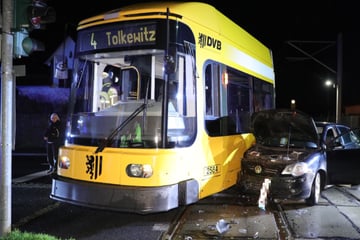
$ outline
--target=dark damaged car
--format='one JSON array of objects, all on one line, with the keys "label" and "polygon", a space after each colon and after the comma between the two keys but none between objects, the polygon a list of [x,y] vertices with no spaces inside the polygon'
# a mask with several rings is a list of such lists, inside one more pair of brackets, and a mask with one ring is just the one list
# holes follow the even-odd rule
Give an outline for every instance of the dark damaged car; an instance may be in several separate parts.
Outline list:
[{"label": "dark damaged car", "polygon": [[[245,153],[241,163],[241,174],[239,180],[239,187],[244,194],[259,194],[266,181],[268,185],[267,197],[274,200],[305,200],[306,204],[311,206],[318,203],[321,192],[327,184],[359,184],[360,160],[360,146],[358,133],[345,126],[337,133],[337,124],[317,123],[308,115],[300,111],[284,109],[277,109],[257,112],[252,115],[251,127],[256,139],[256,144]],[[330,138],[324,135],[330,133],[324,129],[330,129],[335,132]],[[345,145],[344,139],[350,140],[352,144]],[[319,133],[318,129],[324,130]]]}]

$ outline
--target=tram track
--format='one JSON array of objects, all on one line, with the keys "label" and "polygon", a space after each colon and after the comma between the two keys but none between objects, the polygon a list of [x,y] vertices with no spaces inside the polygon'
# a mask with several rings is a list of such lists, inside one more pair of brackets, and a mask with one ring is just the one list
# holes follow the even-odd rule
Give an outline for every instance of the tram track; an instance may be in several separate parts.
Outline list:
[{"label": "tram track", "polygon": [[[269,201],[266,206],[265,210],[259,208],[255,198],[243,196],[236,190],[227,191],[216,194],[189,206],[182,207],[166,233],[161,240],[206,239],[278,239],[283,240],[296,239],[319,238],[328,237],[329,233],[320,229],[343,228],[342,226],[331,225],[342,220],[332,221],[332,218],[343,219],[344,229],[349,229],[351,233],[343,233],[347,235],[355,234],[360,236],[360,229],[357,222],[359,218],[355,218],[351,214],[360,207],[359,196],[356,191],[352,191],[348,188],[341,186],[333,186],[332,189],[326,189],[324,194],[322,194],[322,202],[315,206],[311,207],[306,205],[301,201],[283,201],[279,202],[275,201]],[[316,221],[319,216],[325,216],[325,212],[336,213],[336,216],[332,216],[328,219],[329,223]],[[218,231],[217,226],[221,219],[230,226],[222,233]],[[328,207],[332,207],[332,210],[324,210]],[[302,224],[309,227],[308,231]],[[261,229],[262,224],[267,230]],[[343,205],[340,201],[346,201]],[[334,234],[340,234],[334,230]],[[360,238],[348,238],[351,239],[360,239]]]},{"label": "tram track", "polygon": [[350,191],[349,192],[349,188],[347,188],[339,186],[335,186],[335,189],[340,192],[345,196],[347,197],[358,206],[360,206],[360,197],[354,194]]},{"label": "tram track", "polygon": [[[349,191],[349,188],[338,186],[333,186],[333,189],[340,193],[350,202],[356,206],[353,207],[360,207],[360,198],[356,195]],[[335,201],[325,196],[322,197],[325,198],[331,206],[336,207],[336,208],[339,212],[352,226],[359,234],[360,236],[360,228],[355,221],[351,218],[347,212],[343,211],[341,207],[344,206],[333,202]]]},{"label": "tram track", "polygon": [[342,198],[338,197],[337,199],[332,199],[332,197],[327,195],[323,193],[322,196],[331,206],[341,206],[342,204],[343,203],[339,202],[339,199],[343,199],[342,202],[347,203],[345,204],[351,203],[356,206],[359,206],[360,208],[360,195],[356,195],[349,190],[350,189],[349,187],[341,186],[333,185],[335,186],[329,186],[328,190],[329,189],[330,189],[334,192],[337,191],[335,192],[339,193]]},{"label": "tram track", "polygon": [[[269,201],[265,210],[259,209],[257,199],[245,196],[235,187],[201,200],[192,205],[179,207],[175,215],[166,222],[166,228],[157,231],[162,231],[160,240],[223,239],[312,239],[335,239],[355,239],[360,240],[360,194],[360,186],[336,185],[330,185],[322,193],[321,200],[318,205],[310,207],[301,202],[299,203],[290,201],[276,202]],[[14,197],[14,207],[14,224],[23,227],[29,225],[33,220],[34,215],[38,222],[48,214],[43,214],[50,206],[46,191],[42,191],[43,187],[32,188],[32,184],[46,185],[49,189],[50,176],[46,175],[43,165],[35,164],[41,166],[36,173],[28,174],[30,170],[26,169],[26,175],[14,174],[13,185],[13,193],[23,195],[27,197]],[[222,218],[229,225],[229,229],[220,234],[217,230],[216,225]],[[37,200],[30,203],[36,204],[36,208],[21,204],[22,199],[28,199],[29,191]],[[40,207],[38,198],[41,198],[44,204]],[[268,230],[261,227],[269,223]],[[163,218],[158,224],[164,226]],[[34,189],[43,192],[39,195]],[[84,215],[89,212],[84,208]],[[40,158],[37,162],[44,162]],[[33,161],[30,166],[34,165]]]},{"label": "tram track", "polygon": [[[360,203],[359,199],[360,193],[358,188],[342,186],[330,186],[323,191],[320,203],[316,206],[310,207],[301,202],[285,201],[280,202],[274,201],[269,201],[264,209],[259,208],[256,198],[253,198],[242,195],[236,188],[216,194],[188,206],[182,206],[176,209],[176,214],[167,222],[159,240],[174,240],[241,239],[278,239],[282,240],[299,239],[329,239],[333,237],[344,239],[360,239],[360,231],[358,214],[360,207]],[[24,219],[21,214],[17,218],[16,224],[22,226],[33,218],[28,216]],[[218,230],[217,225],[222,218],[228,227],[221,234]],[[43,183],[43,181],[32,179],[25,183],[15,183],[14,187],[22,185],[29,186],[24,190],[30,189],[30,183],[38,182]],[[36,218],[42,219],[43,208],[35,212]],[[158,223],[164,225],[162,220]],[[28,193],[22,190],[23,194]]]},{"label": "tram track", "polygon": [[274,216],[277,226],[279,230],[279,239],[283,240],[288,239],[293,239],[294,232],[292,230],[289,223],[281,203],[277,203],[273,202],[272,201],[271,206]]},{"label": "tram track", "polygon": [[161,239],[162,240],[169,240],[174,239],[175,234],[183,223],[182,219],[184,218],[183,216],[187,208],[187,206],[182,206],[184,207],[179,207],[178,210],[179,210],[174,219],[169,226],[168,230],[163,235]]},{"label": "tram track", "polygon": [[182,207],[177,216],[172,222],[167,232],[161,240],[180,240],[185,239],[189,240],[196,239],[215,239],[219,238],[224,239],[291,239],[292,234],[281,204],[272,202],[268,204],[266,210],[260,208],[256,205],[257,200],[253,198],[242,195],[235,189],[219,193],[202,200],[192,205]]}]

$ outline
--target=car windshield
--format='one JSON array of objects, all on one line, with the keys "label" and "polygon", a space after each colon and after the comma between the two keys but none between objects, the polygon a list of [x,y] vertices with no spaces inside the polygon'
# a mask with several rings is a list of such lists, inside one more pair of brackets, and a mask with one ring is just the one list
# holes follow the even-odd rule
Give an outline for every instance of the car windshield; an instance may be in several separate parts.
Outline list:
[{"label": "car windshield", "polygon": [[305,114],[300,112],[288,110],[268,110],[254,113],[252,117],[252,128],[257,141],[257,143],[267,146],[306,148],[317,148],[319,139],[315,124],[312,118]]}]

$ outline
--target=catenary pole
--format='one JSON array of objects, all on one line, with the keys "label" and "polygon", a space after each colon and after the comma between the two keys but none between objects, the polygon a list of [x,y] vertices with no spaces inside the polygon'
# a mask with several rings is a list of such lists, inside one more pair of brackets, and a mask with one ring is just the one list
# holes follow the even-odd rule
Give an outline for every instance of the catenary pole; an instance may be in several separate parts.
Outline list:
[{"label": "catenary pole", "polygon": [[343,64],[343,44],[342,33],[339,33],[337,37],[337,73],[336,92],[336,113],[335,122],[340,123],[342,119],[341,120],[342,112],[342,84]]},{"label": "catenary pole", "polygon": [[1,142],[0,175],[1,179],[0,184],[0,237],[5,235],[11,232],[11,213],[12,191],[11,180],[12,176],[12,126],[14,85],[13,62],[13,36],[11,32],[11,28],[13,21],[13,0],[2,0],[1,49],[1,118]]}]

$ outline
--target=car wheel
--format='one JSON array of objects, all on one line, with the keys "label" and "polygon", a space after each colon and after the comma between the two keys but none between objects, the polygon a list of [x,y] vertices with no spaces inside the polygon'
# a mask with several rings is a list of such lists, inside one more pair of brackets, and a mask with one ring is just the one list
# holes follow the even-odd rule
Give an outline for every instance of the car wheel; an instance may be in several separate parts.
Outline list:
[{"label": "car wheel", "polygon": [[317,204],[318,204],[320,196],[321,186],[321,179],[320,174],[321,173],[317,172],[314,180],[311,187],[311,193],[309,198],[305,199],[306,204],[309,206],[313,206]]}]

